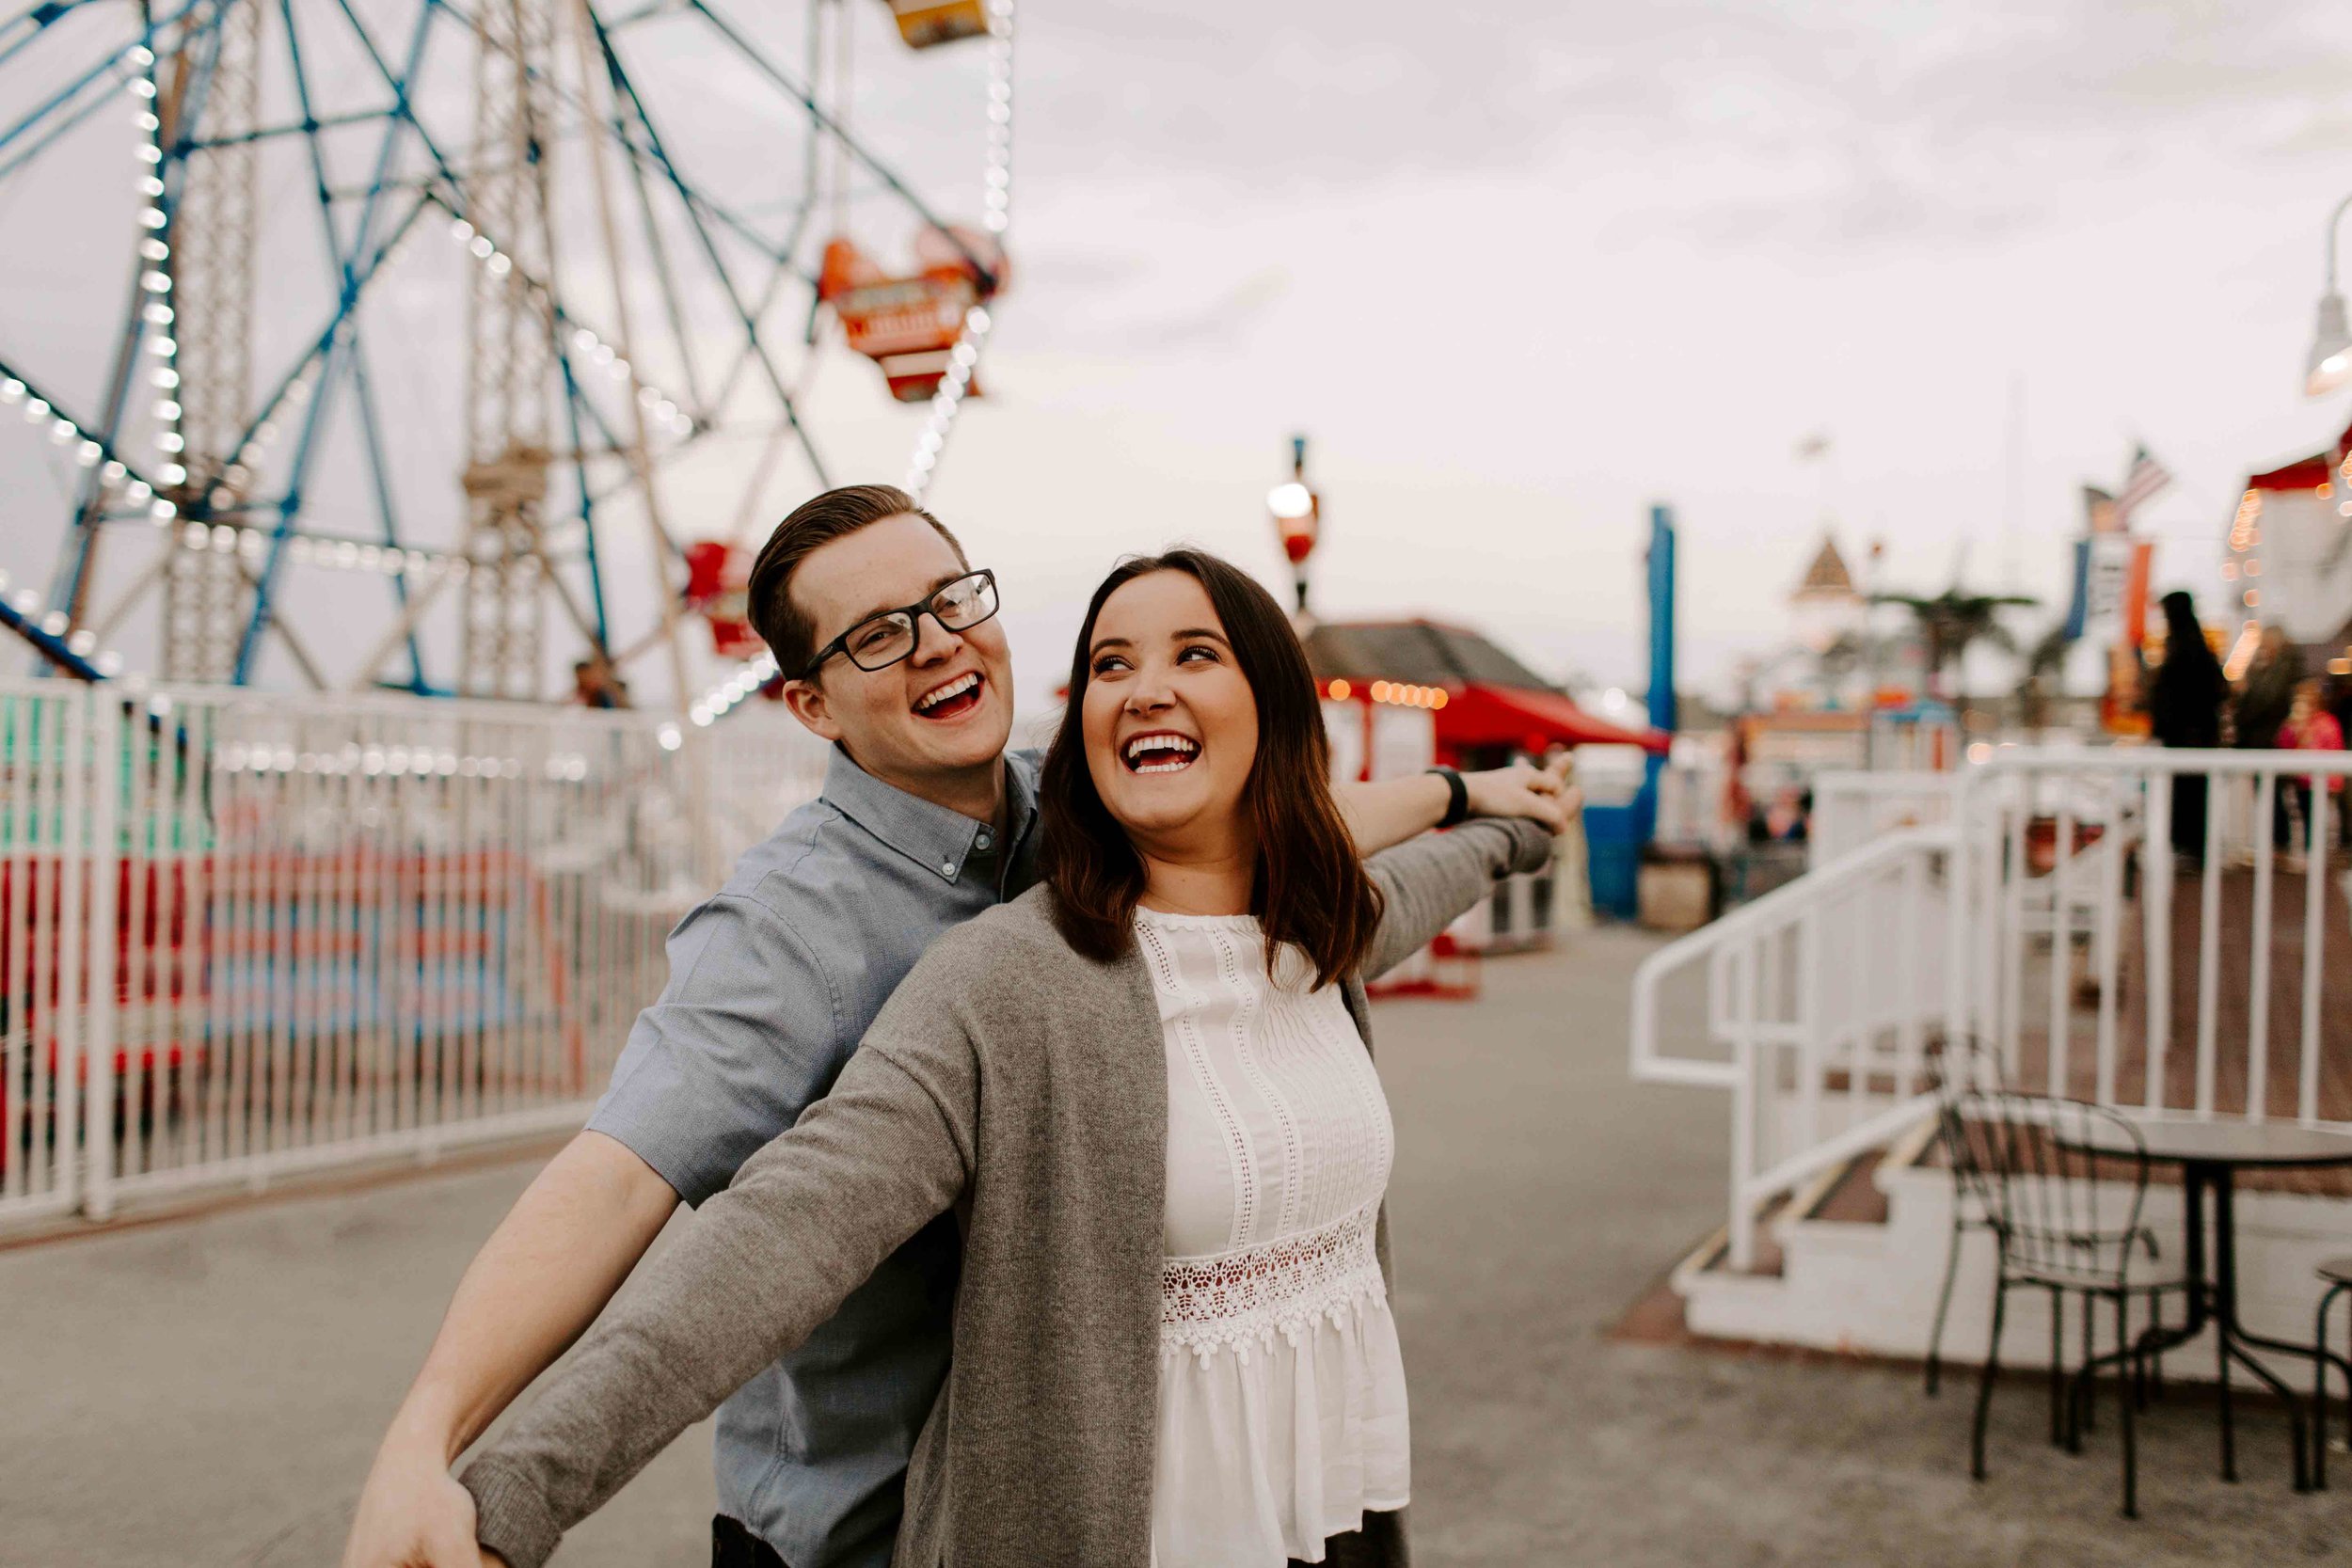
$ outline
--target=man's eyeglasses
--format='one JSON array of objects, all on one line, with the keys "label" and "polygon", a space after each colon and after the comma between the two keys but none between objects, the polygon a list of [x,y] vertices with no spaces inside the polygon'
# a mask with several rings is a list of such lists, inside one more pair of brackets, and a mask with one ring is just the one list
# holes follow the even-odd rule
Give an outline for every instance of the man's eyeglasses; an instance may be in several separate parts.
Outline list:
[{"label": "man's eyeglasses", "polygon": [[808,681],[834,653],[844,654],[858,669],[874,673],[908,658],[919,644],[919,619],[928,613],[949,632],[963,632],[995,616],[1000,605],[992,571],[982,569],[955,579],[916,603],[875,614],[858,623],[820,650],[796,678]]}]

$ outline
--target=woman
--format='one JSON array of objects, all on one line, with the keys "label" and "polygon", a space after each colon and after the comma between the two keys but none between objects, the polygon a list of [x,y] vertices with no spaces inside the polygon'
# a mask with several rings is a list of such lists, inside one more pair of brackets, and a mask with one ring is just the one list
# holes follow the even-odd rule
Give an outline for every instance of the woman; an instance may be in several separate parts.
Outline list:
[{"label": "woman", "polygon": [[[2164,660],[2153,676],[2148,701],[2153,739],[2169,748],[2214,749],[2220,745],[2222,707],[2229,696],[2228,681],[2205,639],[2188,593],[2174,591],[2161,600],[2168,627]],[[2202,774],[2177,774],[2172,784],[2169,834],[2175,852],[2201,864],[2206,829],[2208,778]]]},{"label": "woman", "polygon": [[564,1528],[593,1510],[682,1430],[808,1332],[905,1236],[953,1209],[965,1235],[951,1370],[909,1465],[898,1565],[1279,1568],[1290,1561],[1402,1564],[1409,1482],[1403,1376],[1387,1296],[1381,1206],[1392,1150],[1391,1120],[1369,1058],[1362,979],[1409,956],[1510,869],[1535,869],[1550,852],[1542,828],[1479,820],[1359,865],[1334,808],[1312,677],[1278,604],[1243,573],[1199,551],[1124,562],[1093,595],[1073,664],[1068,707],[1040,783],[1048,826],[1042,886],[941,938],[886,1006],[830,1095],[754,1159],[594,1330],[568,1370],[463,1479],[479,1504],[481,1539],[516,1568],[537,1568]]},{"label": "woman", "polygon": [[[2296,689],[2288,718],[2278,732],[2278,745],[2282,749],[2339,752],[2345,750],[2345,736],[2336,717],[2325,706],[2322,682],[2312,679],[2302,682]],[[2324,788],[2315,796],[2313,776],[2305,776],[2281,782],[2280,798],[2292,793],[2302,832],[2290,842],[2282,833],[2277,841],[2280,847],[2325,848],[2325,841],[2313,829],[2314,798],[2341,815],[2341,802],[2335,799],[2344,786],[2341,775],[2325,778]]]}]

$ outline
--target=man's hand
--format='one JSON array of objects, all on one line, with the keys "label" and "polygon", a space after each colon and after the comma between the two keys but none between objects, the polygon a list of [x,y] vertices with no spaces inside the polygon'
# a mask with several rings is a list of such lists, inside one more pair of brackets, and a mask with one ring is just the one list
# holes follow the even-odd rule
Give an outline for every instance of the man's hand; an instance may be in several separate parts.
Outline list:
[{"label": "man's hand", "polygon": [[471,1496],[453,1477],[440,1446],[396,1426],[380,1448],[362,1493],[342,1562],[343,1568],[480,1568],[502,1562],[475,1543],[476,1511]]},{"label": "man's hand", "polygon": [[1563,832],[1581,809],[1581,791],[1566,782],[1571,764],[1571,753],[1565,752],[1542,768],[1519,762],[1499,769],[1462,773],[1471,816],[1528,817],[1543,823],[1555,834]]}]

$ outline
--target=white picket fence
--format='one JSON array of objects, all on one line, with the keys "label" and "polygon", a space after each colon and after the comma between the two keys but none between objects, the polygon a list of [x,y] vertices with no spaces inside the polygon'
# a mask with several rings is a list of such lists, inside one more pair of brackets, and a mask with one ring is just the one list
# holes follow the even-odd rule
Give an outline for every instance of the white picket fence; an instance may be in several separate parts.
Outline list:
[{"label": "white picket fence", "polygon": [[78,1211],[103,1218],[123,1199],[408,1155],[576,1123],[603,1084],[633,1018],[664,982],[663,937],[733,858],[820,786],[826,748],[782,715],[755,710],[704,732],[645,715],[370,697],[77,686],[46,681],[0,683],[0,1226]]}]

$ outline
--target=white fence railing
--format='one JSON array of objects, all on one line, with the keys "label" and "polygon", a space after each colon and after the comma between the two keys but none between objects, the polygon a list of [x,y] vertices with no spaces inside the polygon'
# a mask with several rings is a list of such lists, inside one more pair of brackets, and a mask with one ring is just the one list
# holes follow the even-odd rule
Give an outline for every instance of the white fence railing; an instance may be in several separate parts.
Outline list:
[{"label": "white fence railing", "polygon": [[1814,800],[1808,829],[1808,866],[1823,867],[1886,834],[1905,828],[1935,826],[1951,820],[1953,803],[1964,775],[1950,771],[1879,771],[1832,770],[1817,774],[1812,782]]},{"label": "white fence railing", "polygon": [[2022,1087],[2150,1111],[2266,1117],[2352,1130],[2352,860],[2336,847],[2342,783],[2352,776],[2352,753],[2134,749],[2056,755],[2007,752],[1967,775],[1957,807],[1971,850],[1957,880],[1968,920],[1951,958],[1970,978],[1951,994],[1946,1029],[1995,1042]]},{"label": "white fence railing", "polygon": [[[1812,1176],[1887,1138],[1927,1110],[1923,1059],[1945,1038],[1994,1042],[2013,1081],[2039,1092],[2177,1115],[2292,1117],[2307,1125],[2352,1129],[2352,895],[2327,782],[2352,776],[2345,752],[2117,751],[2004,752],[1957,776],[1926,775],[1845,791],[1859,845],[1781,889],[1652,955],[1636,976],[1631,1051],[1637,1079],[1724,1086],[1732,1092],[1729,1237],[1733,1267],[1750,1266],[1759,1211]],[[1663,1014],[1705,963],[1704,1024],[1670,1038]],[[1938,825],[1884,828],[1880,810],[1942,815]]]},{"label": "white fence railing", "polygon": [[103,1218],[119,1199],[439,1148],[575,1122],[601,1086],[635,1014],[662,985],[665,933],[734,856],[820,785],[825,748],[782,717],[755,712],[717,732],[692,732],[653,716],[409,700],[207,690],[127,691],[38,681],[0,686],[0,1223],[78,1209]]},{"label": "white fence railing", "polygon": [[[1724,1086],[1732,1095],[1728,1235],[1733,1267],[1751,1266],[1759,1211],[1816,1173],[1887,1138],[1922,1110],[1930,1036],[1944,1011],[1946,891],[1957,839],[1949,829],[1912,829],[1888,835],[1831,867],[1810,873],[1651,955],[1635,974],[1632,1041],[1634,1074],[1642,1080]],[[1670,980],[1704,962],[1705,1024],[1700,1054],[1669,1053],[1660,1016]]]}]

